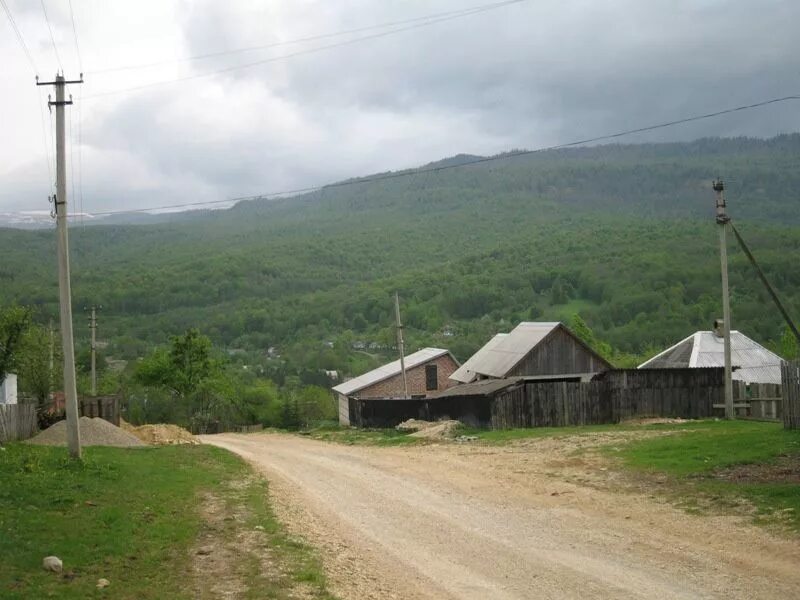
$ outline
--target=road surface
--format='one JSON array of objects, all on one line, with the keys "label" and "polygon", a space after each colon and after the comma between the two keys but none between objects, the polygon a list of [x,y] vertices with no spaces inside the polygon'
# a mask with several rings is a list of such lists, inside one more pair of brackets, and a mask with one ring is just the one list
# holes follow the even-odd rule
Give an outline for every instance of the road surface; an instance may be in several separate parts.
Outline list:
[{"label": "road surface", "polygon": [[766,598],[800,598],[800,543],[795,539],[783,539],[751,525],[740,517],[691,516],[650,495],[615,490],[615,474],[600,461],[577,457],[569,441],[546,439],[505,447],[446,444],[404,448],[381,448],[343,445],[278,434],[223,434],[203,437],[203,442],[229,449],[251,462],[268,477],[278,512],[291,531],[321,549],[333,591],[343,598],[463,599],[594,598]]}]

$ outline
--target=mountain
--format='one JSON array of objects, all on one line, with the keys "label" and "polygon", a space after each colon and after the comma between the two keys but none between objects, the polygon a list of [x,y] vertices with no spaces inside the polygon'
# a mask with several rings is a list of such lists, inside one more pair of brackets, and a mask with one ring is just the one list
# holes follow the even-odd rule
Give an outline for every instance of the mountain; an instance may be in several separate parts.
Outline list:
[{"label": "mountain", "polygon": [[[600,338],[624,353],[645,354],[709,325],[719,314],[719,262],[711,180],[720,175],[728,181],[728,210],[794,315],[800,307],[800,278],[794,264],[800,244],[800,134],[768,139],[705,139],[683,144],[608,145],[536,153],[471,164],[476,157],[460,154],[401,176],[378,174],[291,198],[242,202],[229,209],[170,215],[165,222],[74,227],[71,236],[74,307],[102,303],[101,332],[111,342],[109,354],[130,359],[190,326],[198,326],[219,345],[259,352],[275,346],[292,365],[347,370],[359,341],[379,349],[391,346],[391,294],[400,290],[410,346],[447,345],[462,359],[497,331],[508,330],[520,319],[568,319],[578,313]],[[0,301],[38,305],[41,316],[58,314],[53,231],[20,231],[0,229]],[[742,253],[730,245],[734,326],[760,341],[776,345],[783,326]]]}]

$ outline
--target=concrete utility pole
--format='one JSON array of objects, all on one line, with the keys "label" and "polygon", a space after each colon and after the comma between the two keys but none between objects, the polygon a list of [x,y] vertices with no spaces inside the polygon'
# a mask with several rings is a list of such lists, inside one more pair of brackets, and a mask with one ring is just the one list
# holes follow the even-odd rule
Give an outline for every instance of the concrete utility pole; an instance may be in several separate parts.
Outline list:
[{"label": "concrete utility pole", "polygon": [[54,371],[54,334],[53,321],[51,317],[49,321],[49,391],[50,389],[48,396],[51,403],[53,399]]},{"label": "concrete utility pole", "polygon": [[402,331],[403,327],[401,323],[399,297],[397,291],[395,294],[395,308],[396,318],[397,340],[399,354],[404,392],[404,398],[407,399],[409,398],[408,386],[404,358],[404,344]]},{"label": "concrete utility pole", "polygon": [[716,196],[716,221],[719,227],[722,288],[723,312],[724,358],[725,393],[725,418],[734,420],[735,416],[733,401],[731,352],[731,321],[728,276],[727,245],[726,233],[728,224],[730,220],[726,212],[726,205],[724,197],[724,183],[720,178],[712,183]]},{"label": "concrete utility pole", "polygon": [[91,331],[91,394],[94,398],[97,394],[96,387],[96,332],[97,326],[96,311],[102,308],[101,306],[94,305],[90,307],[91,315],[89,318],[89,327]]},{"label": "concrete utility pole", "polygon": [[57,227],[57,246],[59,277],[60,309],[60,324],[64,359],[64,386],[67,429],[67,441],[70,457],[81,459],[81,449],[74,355],[68,239],[68,223],[65,142],[65,129],[64,106],[72,103],[71,96],[69,101],[65,100],[65,88],[67,84],[79,84],[83,82],[83,77],[77,81],[66,81],[63,74],[57,74],[54,81],[42,83],[37,80],[37,85],[54,85],[56,92],[56,101],[50,101],[48,95],[48,107],[56,106],[56,141],[57,163],[56,195],[54,199],[54,204]]}]

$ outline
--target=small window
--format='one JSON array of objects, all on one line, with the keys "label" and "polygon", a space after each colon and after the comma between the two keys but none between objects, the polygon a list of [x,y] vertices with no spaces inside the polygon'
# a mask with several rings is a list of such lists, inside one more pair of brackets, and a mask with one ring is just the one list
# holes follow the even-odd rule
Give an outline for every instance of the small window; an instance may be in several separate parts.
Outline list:
[{"label": "small window", "polygon": [[430,364],[426,366],[425,370],[426,378],[426,390],[429,391],[438,389],[438,368],[436,364]]}]

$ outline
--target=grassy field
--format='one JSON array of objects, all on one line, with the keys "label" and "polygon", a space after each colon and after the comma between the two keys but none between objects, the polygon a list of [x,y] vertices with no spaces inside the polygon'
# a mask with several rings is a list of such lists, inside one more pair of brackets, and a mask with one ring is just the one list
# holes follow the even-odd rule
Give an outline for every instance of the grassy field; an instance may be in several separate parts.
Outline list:
[{"label": "grassy field", "polygon": [[314,439],[351,445],[392,446],[423,444],[430,441],[422,438],[410,437],[407,433],[399,432],[394,429],[366,429],[344,428],[336,426],[320,428],[300,433],[303,435]]},{"label": "grassy field", "polygon": [[[212,597],[202,590],[213,584],[192,565],[204,553],[213,556],[217,569],[224,569],[225,550],[249,532],[258,532],[257,544],[235,557],[237,562],[229,568],[252,597],[288,598],[301,586],[305,598],[329,598],[321,568],[311,550],[286,536],[272,514],[267,497],[266,483],[254,476],[247,465],[228,452],[209,446],[186,446],[134,449],[86,448],[84,462],[68,461],[64,449],[11,444],[0,452],[0,597],[11,600],[51,598],[80,599],[102,597],[147,599]],[[60,575],[43,571],[42,558],[54,554],[64,561],[64,573]],[[215,522],[210,522],[203,500],[212,498],[218,508]],[[266,576],[261,564],[265,550],[273,564]],[[211,544],[208,551],[194,552],[198,539]],[[95,589],[98,578],[107,578],[111,585],[105,590]]]},{"label": "grassy field", "polygon": [[779,521],[796,530],[800,530],[800,431],[785,431],[780,424],[748,421],[706,421],[695,424],[686,430],[684,435],[657,437],[632,442],[610,453],[617,456],[625,467],[646,475],[665,474],[676,485],[680,504],[691,510],[721,510],[741,508],[740,500],[744,499],[754,507],[756,520],[767,522]]}]

